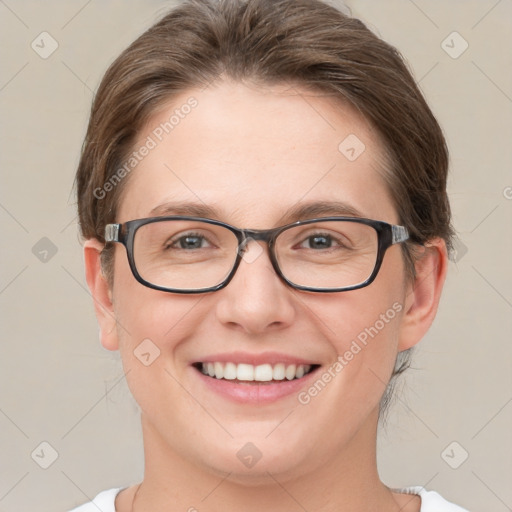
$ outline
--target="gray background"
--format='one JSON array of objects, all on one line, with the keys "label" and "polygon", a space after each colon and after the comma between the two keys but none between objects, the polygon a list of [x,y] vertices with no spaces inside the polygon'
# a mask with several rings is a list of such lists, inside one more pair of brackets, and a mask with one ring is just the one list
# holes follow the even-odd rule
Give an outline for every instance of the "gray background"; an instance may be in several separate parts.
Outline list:
[{"label": "gray background", "polygon": [[[138,408],[126,386],[118,354],[105,351],[99,343],[91,298],[85,284],[81,248],[78,240],[72,185],[93,93],[108,65],[121,50],[161,15],[171,3],[154,0],[124,1],[0,1],[1,59],[3,63],[0,78],[1,137],[0,166],[1,171],[0,208],[2,259],[0,273],[1,342],[0,403],[0,512],[65,510],[92,498],[99,490],[139,482],[143,474],[143,457]],[[512,158],[512,81],[511,62],[512,4],[510,0],[449,1],[439,0],[351,0],[348,6],[383,38],[400,48],[446,133],[451,154],[450,197],[459,238],[436,322],[420,345],[397,402],[380,437],[379,462],[383,481],[391,486],[426,485],[475,512],[512,511],[512,374],[511,370],[512,284],[511,260]],[[52,41],[40,32],[47,31],[59,46],[49,57]]]}]

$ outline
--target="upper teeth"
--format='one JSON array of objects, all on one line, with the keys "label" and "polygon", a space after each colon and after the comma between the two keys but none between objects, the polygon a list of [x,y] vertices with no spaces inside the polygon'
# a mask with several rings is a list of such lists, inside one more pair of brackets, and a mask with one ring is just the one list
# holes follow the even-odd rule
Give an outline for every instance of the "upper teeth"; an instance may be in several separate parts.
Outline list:
[{"label": "upper teeth", "polygon": [[216,363],[209,362],[207,363],[202,363],[201,368],[203,374],[220,379],[250,381],[259,381],[264,382],[268,381],[301,378],[311,370],[311,365],[294,365],[296,364],[287,365],[280,363],[274,365],[264,364],[256,366],[248,364],[241,364],[214,362]]}]

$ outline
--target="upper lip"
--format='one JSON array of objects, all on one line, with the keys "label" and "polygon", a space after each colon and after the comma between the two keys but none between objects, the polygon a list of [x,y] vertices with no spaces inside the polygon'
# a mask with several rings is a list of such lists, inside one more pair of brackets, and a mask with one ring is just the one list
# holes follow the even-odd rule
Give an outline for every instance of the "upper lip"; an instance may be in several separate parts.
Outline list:
[{"label": "upper lip", "polygon": [[236,351],[237,352],[222,353],[214,354],[206,356],[198,361],[195,361],[194,364],[201,363],[210,363],[219,362],[223,363],[248,364],[255,366],[266,364],[274,365],[279,363],[301,365],[312,365],[319,364],[318,362],[286,354],[274,352],[252,353]]}]

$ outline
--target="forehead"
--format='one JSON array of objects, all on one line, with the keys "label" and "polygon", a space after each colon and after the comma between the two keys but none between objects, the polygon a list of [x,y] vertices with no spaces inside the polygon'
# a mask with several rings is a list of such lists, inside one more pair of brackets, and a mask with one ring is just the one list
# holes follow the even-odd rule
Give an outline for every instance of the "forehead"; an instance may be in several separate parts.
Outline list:
[{"label": "forehead", "polygon": [[192,89],[182,93],[158,109],[142,129],[133,150],[140,154],[123,193],[118,214],[119,222],[172,212],[163,205],[169,203],[194,204],[208,207],[213,216],[243,227],[264,228],[274,225],[286,212],[302,203],[338,202],[344,204],[362,216],[395,222],[395,211],[383,178],[386,162],[380,139],[369,123],[350,105],[320,93],[285,85],[266,87],[222,81],[203,90]]}]

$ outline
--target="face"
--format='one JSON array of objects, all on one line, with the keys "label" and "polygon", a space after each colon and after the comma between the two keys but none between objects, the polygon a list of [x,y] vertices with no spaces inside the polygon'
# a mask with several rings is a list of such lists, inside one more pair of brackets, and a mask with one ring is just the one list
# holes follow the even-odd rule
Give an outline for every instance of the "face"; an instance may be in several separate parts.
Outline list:
[{"label": "face", "polygon": [[[195,295],[166,293],[147,288],[136,281],[131,272],[124,247],[116,243],[112,305],[116,324],[103,341],[110,350],[119,348],[131,391],[141,408],[146,444],[174,459],[181,458],[211,472],[255,482],[269,471],[285,479],[314,470],[359,446],[358,450],[374,441],[379,401],[391,374],[398,351],[403,348],[404,313],[410,305],[400,245],[389,247],[376,280],[369,287],[341,293],[317,293],[294,290],[285,284],[273,270],[265,244],[252,241],[231,283],[219,291]],[[263,88],[225,82],[204,89],[186,91],[154,115],[140,134],[138,148],[151,137],[157,143],[139,163],[127,181],[116,219],[119,223],[158,215],[195,214],[194,205],[214,210],[209,216],[241,228],[267,229],[282,225],[290,209],[312,204],[343,203],[364,217],[398,224],[398,218],[382,175],[383,149],[375,131],[349,106],[301,89],[278,86]],[[268,383],[230,381],[204,375],[197,367],[202,363],[229,363],[251,365],[311,366],[313,370],[301,378]],[[198,103],[158,140],[154,132],[193,96]],[[350,135],[355,152],[341,144]],[[144,365],[139,358],[142,351],[149,354]],[[325,209],[323,216],[344,214]],[[262,457],[251,467],[250,457]]]}]

